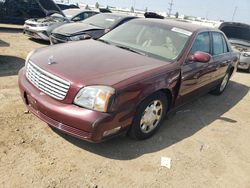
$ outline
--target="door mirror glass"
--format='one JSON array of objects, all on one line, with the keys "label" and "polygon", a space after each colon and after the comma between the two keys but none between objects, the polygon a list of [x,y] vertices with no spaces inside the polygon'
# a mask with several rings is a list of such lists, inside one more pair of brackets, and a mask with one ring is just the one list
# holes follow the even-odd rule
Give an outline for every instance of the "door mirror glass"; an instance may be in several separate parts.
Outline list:
[{"label": "door mirror glass", "polygon": [[204,63],[208,63],[211,59],[211,55],[207,53],[198,51],[193,54],[190,54],[188,58],[189,61],[192,61]]}]

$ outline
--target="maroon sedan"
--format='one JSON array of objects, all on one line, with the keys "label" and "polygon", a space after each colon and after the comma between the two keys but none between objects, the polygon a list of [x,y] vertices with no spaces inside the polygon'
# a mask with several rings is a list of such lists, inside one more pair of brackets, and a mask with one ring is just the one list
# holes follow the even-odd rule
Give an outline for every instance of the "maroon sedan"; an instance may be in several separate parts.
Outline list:
[{"label": "maroon sedan", "polygon": [[218,95],[224,91],[232,74],[237,68],[237,56],[233,53],[225,35],[220,31],[186,23],[165,20],[147,19],[138,19],[129,22],[117,28],[96,41],[92,40],[75,42],[38,49],[28,55],[25,67],[19,73],[19,84],[22,97],[29,110],[38,117],[51,126],[75,137],[92,142],[99,142],[111,136],[126,132],[132,137],[138,139],[145,139],[154,134],[161,124],[165,115],[179,106],[207,92],[212,92]]}]

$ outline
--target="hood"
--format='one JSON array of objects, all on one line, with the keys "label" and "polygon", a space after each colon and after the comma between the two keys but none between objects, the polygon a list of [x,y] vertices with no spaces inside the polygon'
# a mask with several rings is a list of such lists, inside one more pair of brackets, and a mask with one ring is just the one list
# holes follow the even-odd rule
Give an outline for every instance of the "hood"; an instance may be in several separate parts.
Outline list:
[{"label": "hood", "polygon": [[232,39],[235,41],[237,40],[240,41],[244,41],[248,43],[250,43],[250,25],[245,24],[241,23],[233,22],[225,22],[220,25],[219,29],[224,32],[227,37],[227,38]]},{"label": "hood", "polygon": [[[88,40],[84,41],[81,41],[56,45],[39,49],[31,56],[30,60],[44,70],[72,83],[72,86],[79,88],[89,85],[105,85],[112,86],[133,77],[154,69],[162,68],[163,66],[170,65],[170,63],[147,57],[110,45],[94,40]],[[52,58],[55,63],[50,65],[47,63]]]},{"label": "hood", "polygon": [[81,33],[92,30],[102,30],[104,29],[97,26],[86,24],[78,22],[76,23],[72,23],[66,24],[60,27],[57,28],[52,32],[55,33],[66,35],[73,35],[79,33]]},{"label": "hood", "polygon": [[46,16],[48,16],[54,13],[56,13],[60,14],[65,17],[66,17],[62,11],[56,3],[52,0],[36,0],[39,5],[44,12],[45,12]]}]

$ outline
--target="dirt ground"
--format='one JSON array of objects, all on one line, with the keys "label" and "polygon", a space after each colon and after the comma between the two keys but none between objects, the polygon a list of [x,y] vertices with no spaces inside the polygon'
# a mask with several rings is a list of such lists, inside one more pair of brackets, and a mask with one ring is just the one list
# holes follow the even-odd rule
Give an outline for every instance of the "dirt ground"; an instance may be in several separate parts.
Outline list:
[{"label": "dirt ground", "polygon": [[[17,82],[17,72],[24,64],[25,58],[29,51],[35,48],[46,46],[47,44],[27,39],[20,31],[6,29],[0,31],[0,39],[10,44],[10,47],[0,47],[0,187],[105,187],[215,187],[250,188],[250,111],[249,107],[250,103],[250,74],[237,71],[224,94],[220,96],[213,96],[208,94],[185,106],[172,117],[164,122],[158,133],[150,139],[143,141],[135,141],[125,137],[118,137],[100,144],[91,144],[54,131],[32,114],[24,114],[25,107],[20,97]],[[160,167],[161,157],[171,157],[171,169]]]}]

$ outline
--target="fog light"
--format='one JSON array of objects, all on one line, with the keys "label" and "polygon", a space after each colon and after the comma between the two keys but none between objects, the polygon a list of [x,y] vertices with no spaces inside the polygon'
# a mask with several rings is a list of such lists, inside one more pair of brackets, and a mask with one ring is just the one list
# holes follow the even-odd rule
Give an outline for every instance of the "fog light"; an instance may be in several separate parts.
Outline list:
[{"label": "fog light", "polygon": [[121,128],[122,127],[119,127],[112,129],[104,132],[103,135],[104,137],[117,133]]}]

